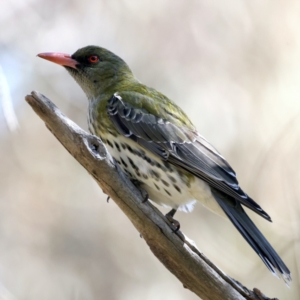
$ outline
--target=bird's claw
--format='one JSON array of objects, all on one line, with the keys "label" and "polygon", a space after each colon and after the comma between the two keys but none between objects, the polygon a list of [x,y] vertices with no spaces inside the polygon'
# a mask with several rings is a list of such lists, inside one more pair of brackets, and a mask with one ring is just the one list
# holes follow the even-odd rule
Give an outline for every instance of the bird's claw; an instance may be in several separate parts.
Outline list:
[{"label": "bird's claw", "polygon": [[149,197],[148,192],[145,190],[141,188],[140,187],[140,191],[143,199],[142,203],[144,203],[148,201]]},{"label": "bird's claw", "polygon": [[180,225],[179,221],[178,221],[173,218],[177,210],[176,209],[172,209],[170,212],[165,215],[165,216],[171,224],[171,229],[172,229],[174,233],[178,231],[180,229]]},{"label": "bird's claw", "polygon": [[142,202],[143,203],[147,202],[149,198],[148,192],[144,189],[141,186],[141,182],[140,182],[137,180],[131,180],[131,181],[136,187],[140,192],[142,196],[143,199]]},{"label": "bird's claw", "polygon": [[174,233],[176,233],[180,228],[180,223],[176,220],[171,217],[167,217],[167,218],[171,224],[171,228]]}]

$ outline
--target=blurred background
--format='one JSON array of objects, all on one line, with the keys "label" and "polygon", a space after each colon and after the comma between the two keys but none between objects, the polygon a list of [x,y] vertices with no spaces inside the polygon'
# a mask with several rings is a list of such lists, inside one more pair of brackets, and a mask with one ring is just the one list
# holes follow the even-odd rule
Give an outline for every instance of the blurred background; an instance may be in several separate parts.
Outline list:
[{"label": "blurred background", "polygon": [[299,299],[300,221],[300,137],[300,1],[250,1],[230,0],[226,1],[118,0],[82,1],[53,0],[49,1],[27,0],[2,0],[0,14],[0,246],[0,299],[58,300],[63,299],[146,299],[182,299],[193,300],[198,299],[158,262],[133,226],[113,202],[106,203],[106,197],[88,174],[67,152],[46,128],[24,100],[24,96],[35,89],[49,97],[67,116],[86,129],[87,101],[84,94],[63,68],[36,57],[37,53],[52,51],[71,53],[86,45],[100,45],[118,54],[129,64],[140,81],[159,90],[177,102],[191,118],[201,133],[226,157],[238,174],[241,187],[271,215],[273,224],[250,213],[256,223],[292,271],[293,283],[290,289],[273,276],[230,223],[212,214],[198,204],[192,214],[178,213],[177,217],[185,234],[195,242],[200,250],[226,273],[250,288],[257,287],[269,296],[281,299]]}]

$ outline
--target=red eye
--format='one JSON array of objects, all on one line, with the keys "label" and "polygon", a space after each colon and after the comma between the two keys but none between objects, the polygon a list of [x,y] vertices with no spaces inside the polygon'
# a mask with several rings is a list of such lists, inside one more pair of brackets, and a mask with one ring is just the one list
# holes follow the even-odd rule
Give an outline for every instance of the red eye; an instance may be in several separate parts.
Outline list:
[{"label": "red eye", "polygon": [[91,63],[97,63],[99,61],[99,57],[96,55],[92,55],[88,57],[88,61]]}]

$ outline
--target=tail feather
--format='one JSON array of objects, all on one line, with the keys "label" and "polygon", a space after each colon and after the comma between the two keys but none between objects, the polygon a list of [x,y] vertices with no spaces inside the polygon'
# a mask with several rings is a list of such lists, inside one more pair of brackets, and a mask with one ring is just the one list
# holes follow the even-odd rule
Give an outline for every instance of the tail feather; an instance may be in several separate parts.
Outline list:
[{"label": "tail feather", "polygon": [[278,272],[288,286],[292,280],[290,271],[270,244],[259,230],[248,216],[244,210],[241,204],[234,199],[225,195],[218,191],[212,190],[213,195],[227,216],[249,244],[259,256],[270,271],[278,278]]}]

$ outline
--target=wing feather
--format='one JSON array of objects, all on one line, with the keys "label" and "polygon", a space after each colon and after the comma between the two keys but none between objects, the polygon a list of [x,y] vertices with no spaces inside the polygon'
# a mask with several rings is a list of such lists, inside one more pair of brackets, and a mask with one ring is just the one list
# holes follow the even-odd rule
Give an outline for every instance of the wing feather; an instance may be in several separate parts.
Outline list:
[{"label": "wing feather", "polygon": [[237,200],[266,219],[271,220],[267,213],[263,211],[259,205],[246,194],[242,190],[239,186],[235,173],[227,162],[208,142],[195,131],[183,126],[181,127],[158,117],[140,108],[137,108],[127,102],[125,103],[120,95],[115,94],[108,102],[107,107],[107,112],[110,119],[120,134],[130,138],[146,149],[165,160],[190,172],[203,180],[216,189],[223,192]]}]

